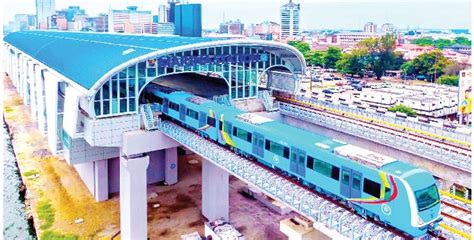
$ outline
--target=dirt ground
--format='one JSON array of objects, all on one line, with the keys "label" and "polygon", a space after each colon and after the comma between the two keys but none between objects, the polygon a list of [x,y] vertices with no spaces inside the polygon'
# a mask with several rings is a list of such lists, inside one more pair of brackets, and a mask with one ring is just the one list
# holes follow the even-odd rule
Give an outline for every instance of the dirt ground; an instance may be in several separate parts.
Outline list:
[{"label": "dirt ground", "polygon": [[[119,200],[119,194],[113,194],[109,200],[97,203],[87,189],[74,169],[58,156],[53,156],[48,150],[46,137],[39,132],[37,125],[30,117],[30,107],[24,105],[8,77],[4,77],[4,119],[9,127],[21,175],[27,190],[26,202],[29,207],[29,211],[34,220],[38,236],[42,239],[62,239],[66,236],[70,239],[120,239]],[[188,155],[179,157],[179,182],[173,186],[153,185],[148,186],[148,229],[149,239],[180,239],[180,235],[196,231],[204,235],[204,220],[201,214],[201,159],[194,155]],[[287,239],[279,230],[279,221],[285,217],[273,212],[258,201],[244,197],[238,192],[245,184],[231,176],[230,181],[230,216],[232,224],[243,233],[247,239]],[[187,162],[191,159],[199,160],[198,164],[192,165]],[[50,204],[45,218],[44,203]],[[74,223],[79,219],[83,219],[82,223]],[[157,208],[152,207],[157,203],[161,205]]]}]

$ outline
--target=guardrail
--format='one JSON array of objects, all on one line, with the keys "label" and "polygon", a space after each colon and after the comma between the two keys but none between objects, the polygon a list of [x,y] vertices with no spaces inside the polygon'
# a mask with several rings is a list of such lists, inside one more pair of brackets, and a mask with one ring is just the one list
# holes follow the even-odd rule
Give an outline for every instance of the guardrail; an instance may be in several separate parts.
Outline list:
[{"label": "guardrail", "polygon": [[375,140],[383,144],[403,151],[412,153],[465,171],[471,172],[471,155],[465,155],[453,149],[449,150],[433,145],[421,139],[410,139],[401,134],[397,134],[385,132],[366,126],[347,121],[344,121],[328,115],[319,114],[314,110],[282,102],[280,105],[280,112],[283,114],[316,124],[321,125],[339,131],[343,130],[343,131],[355,136],[373,141]]},{"label": "guardrail", "polygon": [[456,133],[454,129],[442,128],[430,125],[425,123],[409,121],[401,118],[393,117],[385,115],[385,114],[369,112],[361,109],[353,108],[344,105],[336,104],[324,101],[317,99],[309,98],[302,96],[297,96],[296,100],[306,102],[324,107],[333,109],[358,115],[369,118],[375,119],[386,122],[398,125],[417,130],[421,132],[425,132],[446,137],[451,138],[470,144],[471,140],[471,134],[457,132]]}]

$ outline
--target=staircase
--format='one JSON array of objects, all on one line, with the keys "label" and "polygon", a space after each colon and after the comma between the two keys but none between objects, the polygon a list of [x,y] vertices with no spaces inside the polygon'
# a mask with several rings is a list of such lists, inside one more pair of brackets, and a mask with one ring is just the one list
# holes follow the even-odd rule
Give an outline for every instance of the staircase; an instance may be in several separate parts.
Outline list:
[{"label": "staircase", "polygon": [[159,118],[154,116],[150,104],[143,104],[141,105],[140,106],[140,113],[142,117],[143,122],[146,130],[154,130],[158,129],[158,126],[160,122]]},{"label": "staircase", "polygon": [[278,102],[274,102],[274,100],[275,98],[271,96],[268,90],[260,90],[258,93],[258,98],[261,99],[265,107],[268,112],[276,111],[279,109],[278,104],[279,106]]}]

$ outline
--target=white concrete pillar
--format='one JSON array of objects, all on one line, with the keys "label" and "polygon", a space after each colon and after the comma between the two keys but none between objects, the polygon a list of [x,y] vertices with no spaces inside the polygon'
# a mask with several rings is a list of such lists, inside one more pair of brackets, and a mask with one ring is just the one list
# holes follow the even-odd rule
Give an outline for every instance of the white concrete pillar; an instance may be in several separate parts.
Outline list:
[{"label": "white concrete pillar", "polygon": [[46,120],[48,128],[48,134],[47,132],[48,140],[48,145],[52,153],[55,154],[57,153],[58,131],[57,121],[58,99],[58,79],[48,72],[46,70],[44,73],[45,80],[46,112],[47,112],[46,116]]},{"label": "white concrete pillar", "polygon": [[95,190],[94,194],[95,198],[98,202],[107,200],[109,196],[108,187],[108,164],[107,166],[108,160],[106,159],[102,160],[99,160],[94,162],[94,180]]},{"label": "white concrete pillar", "polygon": [[120,209],[121,239],[129,239],[138,240],[147,239],[147,176],[146,172],[149,162],[149,158],[146,154],[145,156],[129,159],[125,156],[121,156],[120,161]]},{"label": "white concrete pillar", "polygon": [[169,148],[165,149],[165,182],[169,185],[176,184],[178,181],[178,162],[177,151],[177,147],[171,147],[173,148]]},{"label": "white concrete pillar", "polygon": [[32,118],[36,121],[38,121],[37,102],[37,89],[36,82],[35,65],[30,61],[29,60],[28,69],[28,81],[30,85],[30,102],[31,114]]},{"label": "white concrete pillar", "polygon": [[211,162],[203,158],[202,165],[202,214],[210,221],[214,220],[221,217],[228,221],[229,221],[229,174],[224,170],[218,167]]},{"label": "white concrete pillar", "polygon": [[39,65],[35,64],[34,71],[35,75],[36,95],[37,100],[36,101],[37,105],[38,125],[39,130],[45,135],[46,135],[45,129],[46,121],[45,97],[44,92],[45,92],[44,85],[44,81],[42,73],[42,69]]}]

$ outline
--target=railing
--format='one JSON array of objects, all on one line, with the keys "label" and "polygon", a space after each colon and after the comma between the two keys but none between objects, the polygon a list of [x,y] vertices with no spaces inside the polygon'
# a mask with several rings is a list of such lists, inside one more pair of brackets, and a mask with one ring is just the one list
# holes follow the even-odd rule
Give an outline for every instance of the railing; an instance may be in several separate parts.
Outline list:
[{"label": "railing", "polygon": [[218,103],[221,104],[229,106],[232,106],[232,102],[229,99],[229,97],[226,93],[225,95],[215,96],[213,96],[213,101]]},{"label": "railing", "polygon": [[277,111],[279,108],[279,102],[275,102],[268,91],[269,90],[260,90],[258,93],[258,98],[261,99],[267,111]]},{"label": "railing", "polygon": [[160,120],[158,117],[155,118],[152,111],[151,104],[144,104],[140,105],[140,113],[142,117],[143,122],[146,130],[153,130],[158,129],[158,127]]},{"label": "railing", "polygon": [[354,122],[344,121],[329,115],[320,114],[307,108],[297,106],[286,103],[280,103],[280,113],[293,117],[339,131],[343,131],[350,134],[372,141],[376,141],[388,146],[418,155],[441,163],[461,169],[465,171],[471,172],[471,156],[462,153],[453,148],[447,149],[432,144],[424,139],[418,139],[406,138],[402,133],[398,134],[378,130],[369,126],[361,125]]},{"label": "railing", "polygon": [[351,239],[403,239],[393,233],[368,221],[361,217],[327,200],[256,164],[250,161],[179,126],[173,123],[166,121],[162,121],[158,127],[162,132],[201,156],[209,160],[218,166],[224,169],[243,181],[262,190],[265,194],[291,207],[292,209],[313,221],[324,225],[325,227],[336,231],[346,238]]},{"label": "railing", "polygon": [[369,112],[361,109],[353,108],[344,105],[331,103],[317,99],[311,98],[307,98],[303,96],[297,96],[297,100],[325,107],[366,117],[403,126],[421,131],[423,131],[455,139],[465,142],[470,143],[471,141],[471,134],[459,132],[455,132],[455,129],[443,128],[427,124],[426,123],[409,121],[405,119],[385,115],[385,114]]}]

